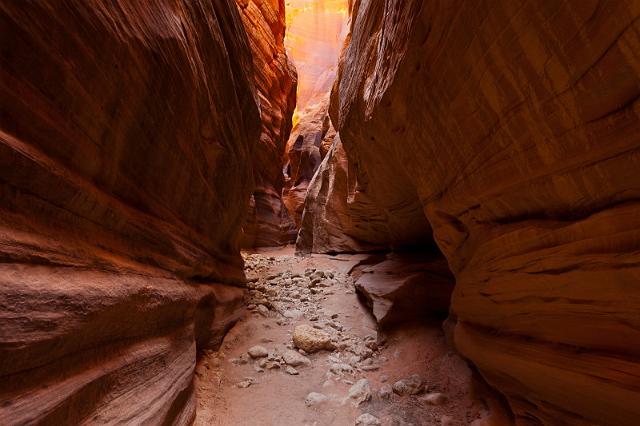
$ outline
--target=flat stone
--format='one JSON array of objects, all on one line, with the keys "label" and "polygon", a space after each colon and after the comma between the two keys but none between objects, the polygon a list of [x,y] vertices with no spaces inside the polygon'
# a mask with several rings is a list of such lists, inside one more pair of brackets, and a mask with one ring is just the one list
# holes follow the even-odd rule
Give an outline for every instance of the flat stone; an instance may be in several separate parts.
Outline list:
[{"label": "flat stone", "polygon": [[325,395],[320,393],[315,392],[311,392],[306,396],[305,401],[305,405],[309,407],[318,405],[323,403],[327,401],[328,399],[329,398]]},{"label": "flat stone", "polygon": [[420,398],[421,400],[430,405],[436,405],[436,406],[444,404],[447,400],[447,396],[441,393],[429,393]]},{"label": "flat stone", "polygon": [[287,350],[283,355],[283,359],[286,364],[293,367],[297,367],[303,365],[308,365],[311,363],[309,359],[297,352],[292,350]]},{"label": "flat stone", "polygon": [[265,305],[261,304],[259,306],[258,304],[256,311],[263,316],[268,316],[269,312],[269,310]]},{"label": "flat stone", "polygon": [[381,425],[380,420],[376,417],[368,413],[367,413],[360,415],[356,420],[355,425],[358,426],[377,426]]},{"label": "flat stone", "polygon": [[257,345],[250,348],[247,353],[254,359],[259,358],[267,357],[268,353],[267,349],[261,346]]},{"label": "flat stone", "polygon": [[348,392],[348,398],[352,400],[354,406],[358,406],[365,402],[369,401],[371,398],[371,389],[369,381],[366,379],[360,379],[352,386]]},{"label": "flat stone", "polygon": [[304,313],[300,310],[296,309],[288,309],[290,310],[285,310],[282,315],[286,318],[297,320],[303,317]]},{"label": "flat stone", "polygon": [[408,378],[398,381],[393,384],[393,391],[400,395],[414,395],[418,394],[424,390],[424,383],[422,379],[419,375],[415,374]]},{"label": "flat stone", "polygon": [[296,369],[290,366],[288,366],[285,368],[285,372],[290,375],[298,375],[299,373]]},{"label": "flat stone", "polygon": [[256,383],[257,383],[255,379],[251,377],[248,377],[243,380],[237,383],[236,386],[239,388],[247,388]]}]

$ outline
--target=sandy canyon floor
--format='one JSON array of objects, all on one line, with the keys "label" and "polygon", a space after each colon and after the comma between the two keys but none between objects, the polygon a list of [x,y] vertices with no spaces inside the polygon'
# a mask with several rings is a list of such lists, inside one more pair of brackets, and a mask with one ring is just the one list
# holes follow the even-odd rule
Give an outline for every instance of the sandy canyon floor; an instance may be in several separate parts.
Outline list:
[{"label": "sandy canyon floor", "polygon": [[[249,287],[244,318],[227,335],[219,351],[208,351],[200,357],[196,372],[198,405],[196,425],[302,425],[309,426],[338,425],[485,425],[489,410],[480,398],[481,389],[465,362],[456,355],[446,343],[440,321],[404,324],[383,333],[377,329],[375,322],[356,294],[349,270],[363,258],[358,255],[295,257],[291,248],[244,254]],[[294,328],[305,324],[296,333],[303,346],[315,338],[329,339],[328,347],[336,348],[309,353],[299,349],[293,342]]]}]

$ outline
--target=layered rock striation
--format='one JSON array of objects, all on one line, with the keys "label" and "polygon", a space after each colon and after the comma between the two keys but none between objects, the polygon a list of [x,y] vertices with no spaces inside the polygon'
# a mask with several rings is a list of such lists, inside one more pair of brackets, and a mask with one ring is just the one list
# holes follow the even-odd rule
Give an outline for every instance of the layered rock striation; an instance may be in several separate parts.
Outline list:
[{"label": "layered rock striation", "polygon": [[[428,244],[430,231],[457,279],[451,307],[456,347],[508,401],[517,422],[524,424],[584,424],[633,425],[639,416],[640,318],[640,175],[636,172],[640,166],[640,6],[637,1],[601,2],[516,2],[364,1],[353,1],[351,30],[332,95],[331,118],[345,152],[339,169],[330,160],[317,171],[327,177],[310,186],[316,214],[306,246],[321,252],[342,251],[346,240],[379,241],[375,232],[364,232],[379,211],[388,227],[386,242]],[[338,177],[348,169],[348,183],[333,191],[317,190]],[[350,214],[364,197],[372,203],[372,214]],[[330,217],[337,210],[351,221],[346,226]]]},{"label": "layered rock striation", "polygon": [[284,169],[285,177],[285,183],[282,194],[283,201],[295,223],[298,230],[301,225],[302,215],[304,208],[305,199],[309,185],[333,141],[336,134],[335,130],[331,124],[328,114],[328,93],[326,100],[312,105],[302,111],[297,112],[298,120],[287,143]]},{"label": "layered rock striation", "polygon": [[0,2],[1,37],[3,41],[0,116],[0,424],[77,424],[81,423],[190,424],[195,416],[194,371],[197,350],[218,343],[223,333],[238,316],[243,290],[230,285],[244,280],[238,246],[247,202],[253,190],[251,163],[260,132],[260,121],[250,48],[236,5],[230,0],[154,1],[150,4],[125,1],[44,1],[32,2]]},{"label": "layered rock striation", "polygon": [[252,197],[248,217],[244,227],[244,238],[243,245],[247,247],[274,246],[294,242],[297,230],[282,202],[281,195],[284,183],[283,167],[285,148],[292,126],[292,118],[296,103],[297,74],[286,53],[284,45],[285,27],[285,0],[236,0],[245,27],[247,31],[252,54],[255,73],[255,81],[260,103],[262,130],[259,143],[254,157],[255,187]]}]

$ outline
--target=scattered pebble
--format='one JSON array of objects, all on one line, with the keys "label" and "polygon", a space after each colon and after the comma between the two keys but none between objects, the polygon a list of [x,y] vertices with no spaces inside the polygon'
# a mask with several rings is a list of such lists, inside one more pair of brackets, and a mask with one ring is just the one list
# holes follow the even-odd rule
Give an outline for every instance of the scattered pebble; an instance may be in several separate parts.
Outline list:
[{"label": "scattered pebble", "polygon": [[358,406],[365,402],[369,401],[371,398],[371,390],[369,381],[366,379],[360,379],[352,386],[348,392],[348,398],[351,399],[354,406]]},{"label": "scattered pebble", "polygon": [[301,374],[297,372],[299,371],[294,368],[287,365],[284,370],[284,372],[293,376],[298,376],[296,375]]},{"label": "scattered pebble", "polygon": [[393,391],[390,385],[384,385],[378,390],[378,395],[381,399],[386,400],[390,399],[392,395]]},{"label": "scattered pebble", "polygon": [[266,348],[257,345],[250,348],[248,351],[249,356],[254,359],[259,358],[267,357],[268,356],[268,352]]},{"label": "scattered pebble", "polygon": [[305,405],[309,407],[318,405],[327,401],[328,399],[329,398],[325,395],[320,393],[315,392],[311,392],[306,396],[305,401]]},{"label": "scattered pebble", "polygon": [[239,388],[247,388],[254,384],[258,383],[257,382],[254,378],[250,377],[246,377],[245,379],[237,383],[236,386]]},{"label": "scattered pebble", "polygon": [[420,399],[428,404],[433,405],[443,405],[447,400],[447,396],[441,393],[429,393],[420,398]]},{"label": "scattered pebble", "polygon": [[408,378],[396,381],[392,387],[394,392],[400,395],[414,395],[418,394],[424,390],[424,383],[422,378],[419,375],[415,374]]},{"label": "scattered pebble", "polygon": [[293,367],[297,367],[303,365],[308,365],[312,362],[307,358],[298,352],[291,350],[287,350],[283,355],[283,359],[286,364]]},{"label": "scattered pebble", "polygon": [[368,413],[367,413],[360,415],[356,420],[355,426],[377,426],[381,425],[380,420],[376,417]]}]

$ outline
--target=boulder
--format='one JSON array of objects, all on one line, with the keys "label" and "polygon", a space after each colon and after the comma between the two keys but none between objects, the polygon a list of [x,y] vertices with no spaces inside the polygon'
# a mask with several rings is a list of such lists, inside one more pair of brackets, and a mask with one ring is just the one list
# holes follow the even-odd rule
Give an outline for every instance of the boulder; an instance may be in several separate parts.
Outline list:
[{"label": "boulder", "polygon": [[306,324],[296,326],[293,331],[292,338],[294,345],[308,353],[314,353],[323,350],[332,350],[336,348],[331,341],[330,335],[324,331],[316,329]]}]

